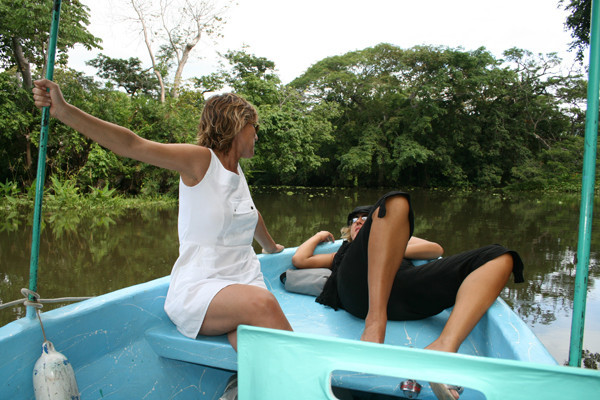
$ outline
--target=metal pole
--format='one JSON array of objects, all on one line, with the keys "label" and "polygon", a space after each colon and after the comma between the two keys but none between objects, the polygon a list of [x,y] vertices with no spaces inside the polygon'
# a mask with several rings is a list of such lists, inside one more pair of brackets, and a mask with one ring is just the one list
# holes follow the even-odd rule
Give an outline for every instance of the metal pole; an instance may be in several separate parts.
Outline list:
[{"label": "metal pole", "polygon": [[[37,281],[39,250],[41,231],[42,201],[44,187],[45,175],[46,154],[50,114],[49,107],[43,107],[42,114],[41,130],[36,182],[36,193],[34,207],[34,213],[30,267],[29,289],[35,293],[37,290]],[[54,0],[51,27],[46,74],[47,79],[52,80],[53,78],[60,14],[61,0]],[[27,317],[32,318],[36,317],[35,307],[27,306]],[[30,295],[29,300],[34,302],[34,297]]]},{"label": "metal pole", "polygon": [[586,122],[581,201],[580,210],[579,233],[577,253],[577,261],[573,312],[569,358],[569,365],[579,367],[581,364],[583,337],[584,332],[590,247],[593,209],[598,123],[600,84],[600,40],[599,36],[600,10],[598,0],[593,0],[592,5],[590,47],[590,59],[587,100]]}]

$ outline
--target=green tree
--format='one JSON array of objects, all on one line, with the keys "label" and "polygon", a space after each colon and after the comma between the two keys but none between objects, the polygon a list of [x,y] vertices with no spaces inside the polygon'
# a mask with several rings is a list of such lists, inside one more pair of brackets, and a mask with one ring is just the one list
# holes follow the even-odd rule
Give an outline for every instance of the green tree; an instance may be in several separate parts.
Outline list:
[{"label": "green tree", "polygon": [[[23,93],[12,87],[15,80],[6,81],[6,74],[2,80],[2,84],[12,86],[6,95],[6,106],[3,111],[12,110],[12,114],[1,122],[6,128],[1,135],[8,142],[3,148],[10,158],[6,161],[9,165],[6,174],[10,174],[12,178],[27,183],[31,178],[31,167],[34,161],[35,132],[39,130],[39,120],[34,110],[30,97],[34,74],[41,76],[45,74],[53,1],[49,0],[0,0],[0,63],[0,67],[17,77],[19,85],[24,89]],[[73,48],[75,44],[80,44],[89,49],[99,47],[100,40],[89,33],[86,28],[89,23],[88,8],[79,1],[62,1],[60,32],[57,45],[57,65],[67,65],[67,50]],[[16,106],[20,112],[14,112]]]},{"label": "green tree", "polygon": [[[29,92],[32,87],[32,66],[36,67],[43,77],[46,64],[53,2],[49,0],[0,0],[0,64],[6,69],[16,67],[21,76],[23,87]],[[86,49],[99,48],[101,40],[88,32],[86,27],[89,23],[89,9],[79,1],[75,0],[62,1],[60,31],[57,44],[57,64],[66,65],[67,59],[67,51],[77,44],[83,45]]]},{"label": "green tree", "polygon": [[332,184],[378,186],[410,186],[499,187],[524,176],[515,174],[515,169],[541,157],[541,150],[549,150],[573,128],[575,111],[569,119],[563,111],[563,98],[573,104],[577,103],[575,91],[561,92],[563,88],[578,80],[578,76],[564,77],[556,72],[560,60],[553,54],[534,58],[530,52],[514,49],[507,52],[505,60],[497,60],[483,48],[472,51],[439,47],[419,46],[406,50],[387,44],[380,44],[375,47],[327,58],[315,64],[290,85],[305,92],[314,105],[322,101],[336,102],[340,107],[341,114],[332,123],[336,128],[333,134],[335,141],[322,156],[330,160],[326,168],[337,172]]},{"label": "green tree", "polygon": [[13,73],[5,72],[0,72],[0,182],[11,181],[18,182],[29,169],[33,162],[32,150],[30,145],[34,127],[33,105],[29,93],[23,89],[20,83]]},{"label": "green tree", "polygon": [[[46,174],[49,178],[55,174],[62,179],[71,178],[86,162],[92,143],[82,135],[53,118],[50,121],[47,147]],[[69,69],[56,69],[54,79],[61,87],[64,97],[72,104],[92,114],[101,118],[105,117],[101,110],[106,107],[111,107],[114,105],[108,102],[106,96],[108,92],[100,89],[100,85],[91,78],[86,76],[82,73]],[[39,146],[39,128],[32,139],[34,145]],[[40,111],[36,109],[35,116],[39,124],[41,117]]]},{"label": "green tree", "polygon": [[256,145],[256,155],[247,162],[252,176],[251,182],[256,184],[287,185],[300,185],[315,184],[315,175],[321,171],[327,159],[321,155],[321,148],[332,141],[331,133],[332,126],[329,120],[337,113],[337,108],[334,104],[326,103],[319,104],[309,111],[299,95],[292,91],[287,97],[285,102],[279,105],[262,105],[258,108],[261,126],[258,135],[259,139]]},{"label": "green tree", "polygon": [[152,72],[148,69],[143,69],[141,60],[139,58],[119,59],[109,57],[99,53],[97,57],[85,63],[98,69],[98,76],[117,86],[124,88],[127,93],[133,96],[138,92],[150,95],[157,95],[158,81]]},{"label": "green tree", "polygon": [[[519,49],[510,49],[505,52],[506,61],[512,64],[517,77],[507,94],[511,102],[502,108],[508,110],[510,118],[510,131],[519,148],[528,150],[529,154],[513,165],[512,170],[513,179],[508,179],[504,183],[529,185],[526,181],[536,182],[534,186],[547,182],[556,186],[558,176],[565,179],[580,176],[580,150],[573,146],[573,138],[582,134],[583,108],[579,107],[585,99],[585,91],[581,74],[575,73],[564,76],[559,71],[561,61],[554,53],[533,57],[533,53]],[[556,166],[570,156],[573,161],[564,165],[570,172],[566,173],[557,171]],[[524,179],[523,173],[530,174],[530,179]]]},{"label": "green tree", "polygon": [[592,4],[592,0],[559,0],[558,4],[571,13],[566,20],[565,25],[571,32],[572,39],[574,39],[569,48],[576,51],[577,57],[581,62],[584,57],[584,52],[590,44],[591,12]]},{"label": "green tree", "polygon": [[306,93],[310,102],[317,104],[321,101],[337,104],[340,108],[340,114],[332,123],[336,127],[334,144],[327,147],[328,153],[324,156],[329,159],[327,170],[337,172],[336,177],[331,180],[335,184],[358,184],[360,176],[364,182],[374,176],[378,180],[385,181],[385,175],[380,173],[390,164],[393,135],[386,129],[391,119],[393,124],[394,111],[406,104],[409,96],[404,85],[394,69],[400,65],[394,62],[401,57],[403,50],[387,44],[383,44],[372,48],[324,59],[309,68],[305,74],[293,81],[290,85]]},{"label": "green tree", "polygon": [[199,77],[195,77],[191,78],[193,88],[199,91],[203,94],[220,91],[224,87],[225,83],[224,78],[221,73],[216,72],[211,74]]},{"label": "green tree", "polygon": [[223,83],[230,87],[237,93],[244,96],[248,101],[258,107],[264,104],[279,104],[281,100],[280,96],[281,82],[275,71],[275,63],[263,57],[259,57],[248,53],[243,49],[238,51],[229,51],[223,55],[230,67],[229,70],[223,69],[220,74]]},{"label": "green tree", "polygon": [[[84,109],[101,118],[126,127],[142,137],[163,143],[195,143],[197,127],[203,99],[192,92],[183,91],[178,99],[169,98],[163,103],[152,97],[143,95],[131,97],[122,92],[111,90],[96,90],[94,104],[86,103]],[[161,194],[171,194],[176,195],[178,186],[178,176],[175,172],[116,155],[108,150],[91,143],[81,135],[74,133],[87,143],[87,147],[81,147],[82,152],[79,163],[71,169],[71,177],[76,178],[81,186],[102,187],[106,184],[122,193],[133,195],[143,194],[150,196]],[[71,129],[66,135],[73,133]]]},{"label": "green tree", "polygon": [[387,44],[381,44],[375,47],[327,58],[310,67],[305,74],[290,84],[296,88],[306,91],[315,103],[322,99],[340,104],[343,113],[335,122],[335,145],[330,148],[330,169],[338,172],[333,184],[372,185],[385,186],[397,183],[412,184],[413,180],[412,170],[418,170],[421,177],[427,176],[427,165],[446,160],[451,163],[451,158],[434,152],[430,142],[443,139],[444,131],[437,135],[433,130],[436,121],[448,114],[444,104],[448,96],[447,84],[448,72],[444,67],[447,63],[441,52],[434,48],[422,47],[406,50]]}]

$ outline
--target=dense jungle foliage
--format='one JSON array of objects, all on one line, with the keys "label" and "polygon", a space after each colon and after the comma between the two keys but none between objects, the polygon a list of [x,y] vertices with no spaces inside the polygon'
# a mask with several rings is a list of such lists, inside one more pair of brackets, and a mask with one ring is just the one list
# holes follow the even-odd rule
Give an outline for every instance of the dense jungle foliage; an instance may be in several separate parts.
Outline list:
[{"label": "dense jungle foliage", "polygon": [[[118,60],[102,54],[88,63],[99,70],[94,78],[69,68],[65,58],[59,58],[54,79],[60,84],[67,101],[89,113],[128,128],[147,139],[165,142],[195,142],[196,127],[205,99],[211,92],[231,90],[244,96],[258,108],[261,126],[254,158],[242,161],[249,183],[259,185],[429,187],[579,190],[581,176],[587,83],[583,74],[574,68],[566,72],[557,54],[537,54],[518,48],[507,49],[499,59],[483,48],[472,50],[422,46],[406,49],[383,43],[373,47],[323,59],[287,85],[280,82],[274,62],[241,50],[227,52],[223,68],[208,76],[190,79],[177,95],[160,102],[157,83],[152,73],[142,68],[140,59]],[[0,176],[2,194],[25,193],[35,178],[41,114],[33,105],[26,67],[31,66],[30,76],[42,76],[44,38],[37,37],[41,28],[24,30],[0,1],[0,17],[5,16],[5,28],[0,29]],[[175,194],[178,184],[177,174],[114,155],[53,119],[47,149],[47,178],[53,182],[71,182],[83,193],[108,187],[121,194],[138,195]],[[63,17],[80,21],[59,37],[59,50],[65,51],[77,42],[98,48],[98,39],[86,33],[87,12],[75,1],[66,3]],[[26,64],[20,61],[11,36],[18,34],[22,41]],[[32,19],[28,23],[46,27],[47,23]]]}]

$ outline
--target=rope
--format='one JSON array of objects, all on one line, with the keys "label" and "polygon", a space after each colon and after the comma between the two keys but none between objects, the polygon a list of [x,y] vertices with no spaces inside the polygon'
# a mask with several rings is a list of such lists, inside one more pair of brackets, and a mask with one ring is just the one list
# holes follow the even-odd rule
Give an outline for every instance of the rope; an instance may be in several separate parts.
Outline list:
[{"label": "rope", "polygon": [[41,318],[40,314],[40,310],[43,306],[42,302],[43,303],[54,303],[65,302],[80,301],[85,300],[92,297],[67,297],[51,299],[41,299],[39,294],[29,289],[23,288],[21,290],[22,295],[26,298],[17,300],[2,304],[0,304],[0,310],[2,309],[21,304],[23,304],[28,307],[34,307],[42,332],[43,337],[45,343],[47,340],[44,327]]},{"label": "rope", "polygon": [[[21,292],[25,298],[13,301],[6,303],[0,304],[0,310],[6,308],[21,304],[39,309],[43,308],[43,303],[49,304],[49,303],[72,302],[87,300],[92,297],[68,297],[49,299],[41,299],[39,294],[26,288],[22,288]],[[30,301],[28,297],[32,296],[35,300]]]}]

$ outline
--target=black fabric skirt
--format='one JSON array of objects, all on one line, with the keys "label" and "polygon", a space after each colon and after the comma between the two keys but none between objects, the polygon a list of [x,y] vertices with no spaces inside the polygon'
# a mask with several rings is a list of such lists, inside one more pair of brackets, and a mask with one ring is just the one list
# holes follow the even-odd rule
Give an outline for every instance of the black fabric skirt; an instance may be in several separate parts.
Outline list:
[{"label": "black fabric skirt", "polygon": [[[523,282],[523,263],[518,253],[496,244],[494,244],[436,260],[420,266],[414,266],[410,260],[404,259],[396,275],[388,304],[388,320],[415,320],[432,316],[454,305],[458,290],[464,279],[472,272],[486,263],[506,253],[511,254],[513,258],[513,273],[515,282]],[[342,307],[355,316],[365,319],[368,309],[368,243],[372,220],[372,214],[385,198],[395,195],[407,195],[401,192],[392,192],[385,196],[375,205],[354,241],[349,245],[338,267],[337,274],[337,292]],[[410,229],[411,235],[413,230],[412,209],[410,215]],[[385,212],[377,214],[379,218],[385,217]]]}]

